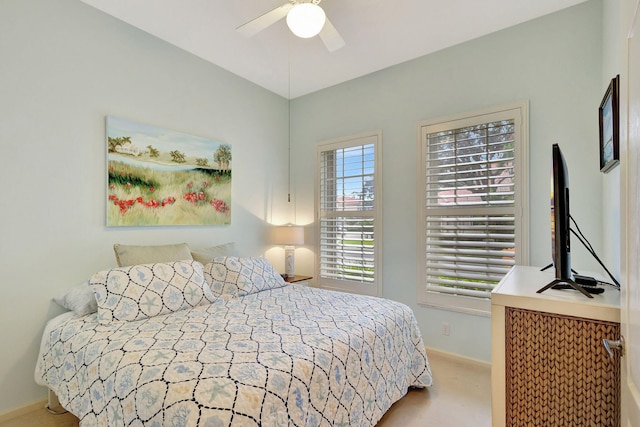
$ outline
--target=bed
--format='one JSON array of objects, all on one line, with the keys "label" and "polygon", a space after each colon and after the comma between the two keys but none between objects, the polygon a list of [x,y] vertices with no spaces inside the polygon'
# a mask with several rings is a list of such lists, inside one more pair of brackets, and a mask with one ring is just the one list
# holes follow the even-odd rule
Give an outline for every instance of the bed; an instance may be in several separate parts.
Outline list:
[{"label": "bed", "polygon": [[[408,306],[389,300],[287,284],[265,260],[254,258],[218,257],[206,265],[193,261],[137,265],[99,272],[88,282],[97,302],[97,311],[87,314],[65,313],[47,322],[35,371],[36,382],[53,390],[63,407],[79,418],[82,426],[372,426],[411,388],[430,387],[432,379],[425,348],[414,314]],[[159,307],[150,303],[151,296],[160,301]]]}]

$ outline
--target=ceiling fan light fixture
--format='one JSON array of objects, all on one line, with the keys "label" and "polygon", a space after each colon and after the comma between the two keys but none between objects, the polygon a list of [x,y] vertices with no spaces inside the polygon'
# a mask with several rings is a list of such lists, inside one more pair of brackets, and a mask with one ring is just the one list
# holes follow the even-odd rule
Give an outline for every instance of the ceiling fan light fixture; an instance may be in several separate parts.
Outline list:
[{"label": "ceiling fan light fixture", "polygon": [[321,32],[326,20],[326,16],[324,10],[316,4],[312,3],[298,3],[288,13],[286,18],[287,24],[291,31],[297,36],[301,38],[310,38],[315,36]]}]

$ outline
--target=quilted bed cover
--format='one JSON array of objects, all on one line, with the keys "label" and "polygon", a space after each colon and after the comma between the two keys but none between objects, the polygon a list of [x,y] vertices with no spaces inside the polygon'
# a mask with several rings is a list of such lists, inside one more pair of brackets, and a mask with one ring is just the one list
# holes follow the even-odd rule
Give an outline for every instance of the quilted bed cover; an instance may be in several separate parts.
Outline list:
[{"label": "quilted bed cover", "polygon": [[406,394],[409,387],[423,388],[431,385],[432,379],[424,344],[413,313],[406,305],[385,299],[348,294],[300,286],[290,285],[284,287],[214,302],[169,314],[136,321],[99,324],[95,313],[70,319],[45,331],[35,373],[36,381],[54,391],[65,408],[80,418],[80,426],[330,426],[374,426],[392,404]]}]

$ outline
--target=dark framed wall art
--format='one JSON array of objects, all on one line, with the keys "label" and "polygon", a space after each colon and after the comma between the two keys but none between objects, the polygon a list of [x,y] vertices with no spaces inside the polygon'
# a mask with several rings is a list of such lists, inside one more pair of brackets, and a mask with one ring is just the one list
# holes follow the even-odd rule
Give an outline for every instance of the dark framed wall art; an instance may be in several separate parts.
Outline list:
[{"label": "dark framed wall art", "polygon": [[612,79],[609,85],[599,108],[599,138],[600,160],[600,171],[605,173],[609,171],[619,163],[619,75]]}]

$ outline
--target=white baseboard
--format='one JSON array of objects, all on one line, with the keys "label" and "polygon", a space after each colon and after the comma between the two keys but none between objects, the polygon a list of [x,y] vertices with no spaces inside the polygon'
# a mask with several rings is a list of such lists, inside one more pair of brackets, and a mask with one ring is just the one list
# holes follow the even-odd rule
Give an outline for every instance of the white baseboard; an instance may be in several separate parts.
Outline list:
[{"label": "white baseboard", "polygon": [[468,357],[453,353],[448,352],[438,349],[426,346],[427,356],[431,354],[435,354],[436,356],[440,356],[458,360],[467,363],[469,363],[488,368],[491,368],[491,363],[483,360]]}]

